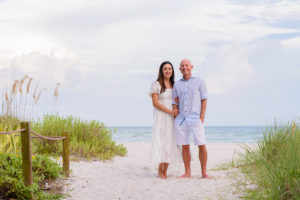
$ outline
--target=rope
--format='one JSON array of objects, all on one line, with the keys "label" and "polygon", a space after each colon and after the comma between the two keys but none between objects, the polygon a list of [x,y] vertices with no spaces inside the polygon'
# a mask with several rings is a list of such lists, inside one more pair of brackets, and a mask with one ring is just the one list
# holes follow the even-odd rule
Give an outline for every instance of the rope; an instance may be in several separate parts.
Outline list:
[{"label": "rope", "polygon": [[49,140],[61,140],[67,138],[65,137],[49,137],[43,136],[33,131],[30,132],[32,133],[40,138],[46,139]]},{"label": "rope", "polygon": [[[33,136],[30,138],[39,138],[41,137]],[[18,134],[15,134],[17,135],[13,135],[16,136],[22,136]]]},{"label": "rope", "polygon": [[[31,131],[31,133],[32,133],[38,137],[31,137],[34,138],[41,138],[49,140],[61,140],[67,138],[65,137],[49,137],[43,136],[35,132]],[[0,132],[0,134],[8,134],[20,132],[24,131],[26,129],[21,129],[19,130],[12,131]],[[20,135],[14,135],[17,136],[22,136]]]},{"label": "rope", "polygon": [[4,132],[0,132],[0,134],[9,134],[13,133],[20,132],[24,131],[26,129],[19,129],[21,130],[10,131]]}]

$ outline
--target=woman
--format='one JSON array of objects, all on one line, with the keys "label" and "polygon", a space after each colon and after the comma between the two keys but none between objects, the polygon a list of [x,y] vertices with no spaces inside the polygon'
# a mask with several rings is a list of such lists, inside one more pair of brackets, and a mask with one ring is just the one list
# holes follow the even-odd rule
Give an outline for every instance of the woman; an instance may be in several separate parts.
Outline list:
[{"label": "woman", "polygon": [[179,113],[172,109],[172,90],[174,83],[174,70],[172,64],[168,61],[164,61],[160,66],[157,81],[153,82],[151,86],[149,94],[152,98],[152,102],[154,107],[153,112],[152,142],[152,161],[157,163],[159,163],[158,172],[158,178],[166,178],[168,166],[170,162],[177,162],[181,161],[180,150],[176,143],[175,131],[174,122],[174,117]]}]

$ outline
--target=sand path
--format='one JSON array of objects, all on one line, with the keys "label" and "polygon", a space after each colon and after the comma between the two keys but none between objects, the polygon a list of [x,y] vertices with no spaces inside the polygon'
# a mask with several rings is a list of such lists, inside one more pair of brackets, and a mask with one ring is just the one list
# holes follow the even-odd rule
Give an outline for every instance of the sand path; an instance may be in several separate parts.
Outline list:
[{"label": "sand path", "polygon": [[192,178],[188,179],[181,179],[176,178],[183,173],[183,163],[171,164],[168,171],[168,179],[163,180],[156,177],[157,167],[149,162],[150,143],[126,143],[125,145],[128,149],[128,155],[124,157],[116,157],[111,161],[101,162],[103,161],[95,161],[87,162],[83,161],[71,163],[72,175],[66,182],[65,190],[72,196],[67,199],[77,200],[86,199],[92,200],[107,199],[117,200],[122,199],[133,199],[140,200],[144,199],[148,200],[153,199],[161,200],[166,199],[210,199],[239,199],[240,194],[235,194],[231,178],[229,178],[227,170],[211,170],[217,167],[222,163],[231,161],[236,151],[240,151],[240,145],[232,143],[211,143],[207,145],[209,157],[208,164],[208,171],[214,178],[209,180],[207,179],[201,179],[201,173],[199,161],[197,159],[197,147],[192,146],[192,153],[195,159],[191,162],[192,174]]}]

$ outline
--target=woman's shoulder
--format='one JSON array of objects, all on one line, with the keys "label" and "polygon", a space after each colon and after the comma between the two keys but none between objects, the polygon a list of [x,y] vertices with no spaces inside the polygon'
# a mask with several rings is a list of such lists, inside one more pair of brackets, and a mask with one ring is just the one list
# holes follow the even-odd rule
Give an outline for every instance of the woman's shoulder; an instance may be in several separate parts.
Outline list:
[{"label": "woman's shoulder", "polygon": [[154,93],[158,93],[159,95],[161,88],[161,87],[158,81],[154,81],[151,85],[150,89],[148,93],[151,98],[151,95]]},{"label": "woman's shoulder", "polygon": [[160,88],[161,86],[159,82],[160,81],[155,81],[150,85],[153,87],[155,87]]}]

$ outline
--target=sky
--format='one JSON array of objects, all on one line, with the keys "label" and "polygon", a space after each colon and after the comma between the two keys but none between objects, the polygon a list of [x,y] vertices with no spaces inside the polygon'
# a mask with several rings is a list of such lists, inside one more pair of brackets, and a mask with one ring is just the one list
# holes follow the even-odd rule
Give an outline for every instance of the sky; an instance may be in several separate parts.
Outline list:
[{"label": "sky", "polygon": [[[166,60],[172,61],[175,69],[175,80],[180,79],[179,63],[184,58],[189,58],[194,66],[192,74],[206,80],[209,95],[205,122],[207,126],[229,126],[272,125],[275,119],[282,124],[294,120],[299,120],[300,112],[300,1],[254,0],[212,0],[208,1],[190,0],[183,1],[173,0],[129,0],[72,0],[49,1],[27,0],[22,1],[12,0],[0,0],[0,58],[1,80],[5,79],[8,70],[14,78],[20,78],[26,74],[30,75],[40,87],[53,88],[60,82],[58,99],[54,110],[61,115],[72,115],[87,120],[99,120],[109,126],[151,126],[153,106],[148,94],[151,83],[156,80],[160,64]],[[0,87],[4,87],[3,80]]]}]

